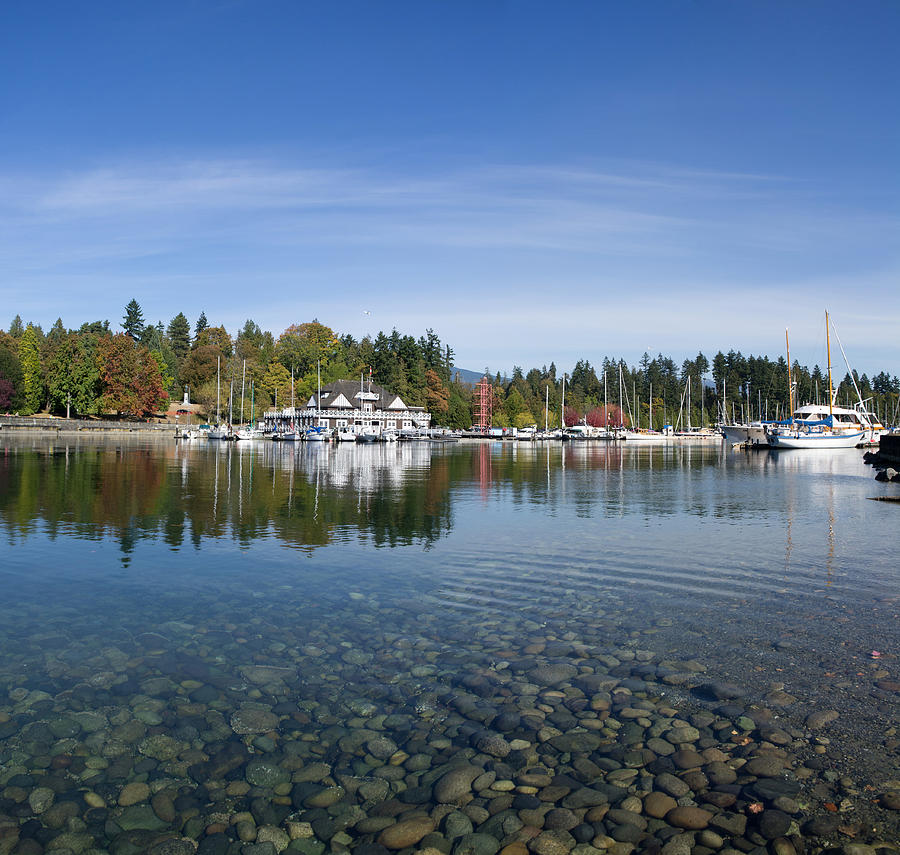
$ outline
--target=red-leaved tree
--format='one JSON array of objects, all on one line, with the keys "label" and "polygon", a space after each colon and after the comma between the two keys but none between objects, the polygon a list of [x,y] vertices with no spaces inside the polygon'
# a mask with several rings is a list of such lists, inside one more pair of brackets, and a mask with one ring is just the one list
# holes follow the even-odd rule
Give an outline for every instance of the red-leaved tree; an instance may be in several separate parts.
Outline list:
[{"label": "red-leaved tree", "polygon": [[167,402],[168,396],[164,389],[158,363],[145,347],[137,344],[129,337],[123,334],[102,337],[98,343],[98,360],[103,390],[100,399],[102,409],[134,417],[143,417]]},{"label": "red-leaved tree", "polygon": [[566,427],[570,427],[579,423],[581,416],[577,409],[570,406],[566,406],[564,414],[564,422]]}]

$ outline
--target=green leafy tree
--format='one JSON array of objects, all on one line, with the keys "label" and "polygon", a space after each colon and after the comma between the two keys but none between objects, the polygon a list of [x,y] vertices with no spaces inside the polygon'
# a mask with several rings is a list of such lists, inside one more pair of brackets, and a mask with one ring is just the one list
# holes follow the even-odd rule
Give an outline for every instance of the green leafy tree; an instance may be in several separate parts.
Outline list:
[{"label": "green leafy tree", "polygon": [[330,328],[314,320],[308,323],[291,325],[282,333],[276,344],[275,355],[282,366],[289,370],[293,367],[296,375],[301,376],[315,374],[317,362],[326,367],[339,356],[340,345],[338,338]]},{"label": "green leafy tree", "polygon": [[190,389],[197,390],[209,382],[215,382],[218,366],[220,371],[224,369],[225,359],[220,349],[216,345],[207,344],[192,350],[190,354],[182,366],[179,376],[181,383],[190,387]]},{"label": "green leafy tree", "polygon": [[71,407],[71,400],[74,384],[72,365],[74,358],[76,336],[72,335],[59,341],[48,361],[47,378],[48,392],[51,410],[58,412],[66,410]]},{"label": "green leafy tree", "polygon": [[176,383],[174,373],[171,368],[162,349],[152,350],[149,352],[156,362],[159,370],[161,386],[166,391],[167,395],[170,399],[175,391]]},{"label": "green leafy tree", "polygon": [[71,364],[72,386],[72,397],[71,406],[74,412],[80,415],[97,415],[100,411],[100,397],[102,393],[101,375],[98,354],[98,346],[101,336],[91,333],[76,336],[74,347],[73,360]]},{"label": "green leafy tree", "polygon": [[30,414],[38,411],[44,398],[44,383],[41,359],[41,342],[36,328],[29,322],[19,341],[19,359],[23,373],[23,387],[24,397],[22,411]]},{"label": "green leafy tree", "polygon": [[[15,350],[0,343],[0,411],[17,411],[21,408],[23,397],[23,371],[16,350]],[[10,343],[14,345],[14,340],[10,338]]]},{"label": "green leafy tree", "polygon": [[129,337],[135,342],[140,340],[145,327],[142,309],[136,299],[132,298],[125,308],[125,313],[122,324],[123,333]]},{"label": "green leafy tree", "polygon": [[291,378],[290,373],[280,362],[272,362],[258,384],[260,389],[264,390],[270,397],[273,403],[277,400],[278,408],[290,406],[291,396]]},{"label": "green leafy tree", "polygon": [[195,339],[194,347],[198,348],[210,345],[217,347],[222,356],[226,358],[231,358],[233,351],[233,341],[223,326],[211,327],[207,326],[199,333]]}]

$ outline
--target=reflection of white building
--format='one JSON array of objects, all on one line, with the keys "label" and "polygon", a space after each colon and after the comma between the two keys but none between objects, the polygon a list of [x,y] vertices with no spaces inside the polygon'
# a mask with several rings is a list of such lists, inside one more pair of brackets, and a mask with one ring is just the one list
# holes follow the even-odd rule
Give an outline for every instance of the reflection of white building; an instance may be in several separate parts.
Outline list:
[{"label": "reflection of white building", "polygon": [[431,415],[422,407],[409,407],[400,397],[370,382],[365,387],[352,381],[341,380],[329,384],[321,389],[321,400],[315,392],[303,408],[289,408],[269,411],[264,416],[266,429],[270,431],[322,427],[329,429],[348,429],[360,434],[366,427],[380,434],[384,430],[407,430],[426,429],[430,427]]}]

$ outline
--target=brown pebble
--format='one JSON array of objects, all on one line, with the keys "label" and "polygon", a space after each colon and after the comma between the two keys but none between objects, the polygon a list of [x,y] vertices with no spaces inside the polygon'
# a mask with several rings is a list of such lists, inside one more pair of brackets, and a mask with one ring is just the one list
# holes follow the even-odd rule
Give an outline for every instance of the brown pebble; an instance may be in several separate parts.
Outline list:
[{"label": "brown pebble", "polygon": [[153,797],[151,801],[152,808],[157,817],[162,821],[167,823],[171,823],[175,820],[176,812],[172,798],[166,792],[160,792]]},{"label": "brown pebble", "polygon": [[389,849],[396,850],[403,849],[415,845],[426,835],[434,830],[434,822],[430,817],[424,816],[414,817],[414,818],[399,822],[385,829],[378,837],[378,843]]},{"label": "brown pebble", "polygon": [[507,845],[500,851],[500,855],[528,855],[528,848],[522,841],[516,841]]},{"label": "brown pebble", "polygon": [[664,818],[669,811],[677,807],[677,803],[675,799],[661,792],[656,791],[648,794],[643,801],[643,812],[648,815],[654,818],[660,819]]},{"label": "brown pebble", "polygon": [[712,817],[711,813],[701,808],[690,806],[678,806],[669,811],[665,816],[665,820],[671,825],[681,828],[691,830],[700,830],[706,828],[709,822]]},{"label": "brown pebble", "polygon": [[896,811],[900,811],[900,792],[890,792],[880,796],[879,803],[883,808]]}]

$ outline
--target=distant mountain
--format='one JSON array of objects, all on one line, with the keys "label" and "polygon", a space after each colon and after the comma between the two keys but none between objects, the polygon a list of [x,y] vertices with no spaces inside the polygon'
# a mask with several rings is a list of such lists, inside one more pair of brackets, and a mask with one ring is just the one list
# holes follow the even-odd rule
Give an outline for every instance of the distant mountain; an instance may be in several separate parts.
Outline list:
[{"label": "distant mountain", "polygon": [[458,373],[461,382],[472,384],[478,383],[483,378],[483,372],[478,372],[455,367],[451,368],[451,377],[455,378]]}]

